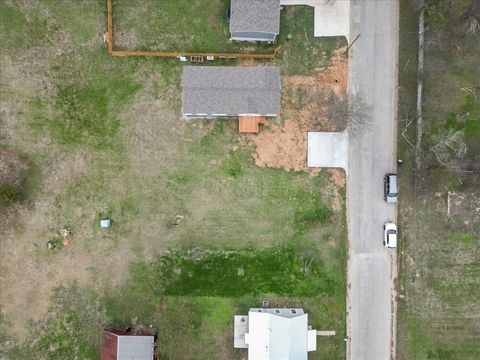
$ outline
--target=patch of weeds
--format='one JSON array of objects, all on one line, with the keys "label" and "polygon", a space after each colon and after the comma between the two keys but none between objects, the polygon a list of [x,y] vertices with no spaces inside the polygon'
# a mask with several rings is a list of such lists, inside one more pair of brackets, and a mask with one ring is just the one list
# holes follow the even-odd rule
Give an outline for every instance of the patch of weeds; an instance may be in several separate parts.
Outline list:
[{"label": "patch of weeds", "polygon": [[314,224],[318,223],[323,224],[329,219],[333,212],[330,208],[317,199],[309,199],[308,196],[304,196],[303,192],[299,192],[301,197],[308,199],[307,201],[296,209],[294,213],[294,221],[297,226],[298,231],[302,232],[309,228]]},{"label": "patch of weeds", "polygon": [[[330,219],[333,214],[332,209],[327,205],[320,200],[322,200],[318,193],[312,189],[307,190],[305,189],[296,189],[294,197],[297,201],[297,207],[295,208],[293,216],[294,220],[296,235],[300,235],[302,234],[316,224],[325,224]],[[314,188],[318,186],[320,188],[325,180],[320,177],[316,177],[314,181]]]},{"label": "patch of weeds", "polygon": [[[223,53],[228,52],[232,53],[243,52],[273,52],[274,45],[263,42],[254,43],[250,42],[229,41],[230,37],[229,26],[226,17],[229,1],[191,0],[159,1],[142,1],[141,7],[134,2],[119,2],[114,5],[114,25],[116,36],[116,47],[131,50],[154,50],[192,52],[218,52]],[[133,34],[137,35],[133,42],[122,39],[123,34]]]},{"label": "patch of weeds", "polygon": [[112,147],[110,140],[117,134],[119,127],[119,120],[108,117],[106,88],[95,88],[91,87],[83,88],[79,88],[75,86],[67,85],[59,88],[56,100],[56,104],[59,114],[53,121],[50,126],[50,133],[56,141],[63,145],[77,145],[89,142],[95,147],[101,148]]},{"label": "patch of weeds", "polygon": [[0,154],[0,162],[4,171],[0,174],[0,211],[4,210],[13,205],[24,202],[32,198],[37,189],[40,182],[40,170],[27,154],[26,154],[4,145]]},{"label": "patch of weeds", "polygon": [[29,358],[29,354],[28,350],[21,345],[20,341],[13,336],[9,335],[9,330],[11,326],[11,321],[6,318],[4,314],[0,313],[0,358],[3,359],[21,360]]},{"label": "patch of weeds", "polygon": [[106,323],[106,317],[103,309],[97,300],[100,294],[92,290],[81,288],[76,282],[67,287],[63,286],[54,289],[48,311],[42,320],[34,324],[32,328],[32,338],[36,340],[30,345],[32,353],[38,358],[61,359],[94,359],[98,358],[98,337]]},{"label": "patch of weeds", "polygon": [[21,189],[22,195],[22,201],[27,201],[32,199],[39,189],[42,182],[42,173],[40,168],[35,162],[28,160],[28,168],[24,171],[22,173]]},{"label": "patch of weeds", "polygon": [[4,1],[0,1],[0,31],[2,42],[2,54],[7,48],[9,52],[12,51],[25,49],[36,45],[44,38],[48,31],[48,27],[47,20],[43,18],[41,12],[33,11],[30,13],[26,14],[19,9],[13,4],[9,4]]},{"label": "patch of weeds", "polygon": [[61,237],[57,235],[53,237],[47,242],[47,247],[51,254],[52,253],[59,253],[62,249],[63,251],[63,243],[61,238],[59,238]]},{"label": "patch of weeds", "polygon": [[466,95],[464,104],[463,104],[459,113],[452,112],[446,115],[445,120],[445,125],[447,129],[464,130],[465,136],[470,137],[475,137],[480,136],[480,101],[476,100],[473,95]]},{"label": "patch of weeds", "polygon": [[192,151],[193,151],[201,155],[220,155],[222,152],[222,147],[226,142],[226,140],[231,138],[231,134],[228,133],[228,119],[215,119],[213,128],[205,135],[198,141],[192,144]]},{"label": "patch of weeds", "polygon": [[[137,91],[141,88],[141,84],[133,80],[133,74],[138,64],[136,61],[126,62],[112,62],[110,58],[99,52],[86,50],[86,54],[97,61],[79,61],[75,53],[60,57],[51,67],[52,81],[56,88],[56,94],[52,99],[42,100],[38,98],[30,100],[31,110],[31,127],[43,136],[45,130],[53,140],[59,144],[68,147],[78,147],[82,146],[96,150],[112,150],[118,153],[124,148],[119,134],[120,126],[119,113],[129,102]],[[53,115],[50,115],[49,108],[54,108]]]},{"label": "patch of weeds", "polygon": [[16,203],[20,202],[22,198],[21,189],[7,182],[0,182],[0,210],[5,209]]},{"label": "patch of weeds", "polygon": [[131,197],[124,197],[120,202],[120,213],[122,217],[135,215],[138,214],[138,208],[137,203],[135,199]]},{"label": "patch of weeds", "polygon": [[209,347],[202,340],[202,327],[201,329],[203,315],[202,310],[194,300],[183,298],[170,298],[165,303],[158,319],[158,340],[156,354],[163,359],[203,359],[212,358],[213,354],[208,354]]},{"label": "patch of weeds", "polygon": [[465,233],[463,234],[458,234],[454,237],[456,241],[459,241],[463,243],[468,244],[472,243],[475,239],[475,235],[472,233]]},{"label": "patch of weeds", "polygon": [[[169,255],[165,255],[152,263],[145,275],[145,267],[134,267],[133,272],[150,282],[157,283],[156,287],[161,287],[167,295],[225,296],[255,295],[265,293],[271,293],[288,296],[311,296],[322,294],[333,296],[340,290],[341,284],[332,279],[325,271],[322,260],[317,256],[306,274],[302,271],[303,267],[303,255],[298,253],[298,249],[290,245],[286,245],[266,250],[247,249],[239,251],[206,251],[195,249],[188,251],[174,251]],[[315,250],[309,248],[308,253],[314,254]]]},{"label": "patch of weeds", "polygon": [[243,174],[242,163],[241,159],[239,159],[239,157],[238,152],[236,152],[230,151],[226,160],[223,161],[220,168],[229,176],[234,178],[239,176]]},{"label": "patch of weeds", "polygon": [[[147,324],[153,321],[154,315],[158,312],[162,299],[159,293],[149,287],[145,287],[145,282],[138,278],[133,279],[129,278],[121,287],[114,287],[106,286],[104,290],[104,296],[99,299],[111,324],[121,328],[131,325],[132,319],[136,318],[139,324]],[[139,280],[139,283],[134,282]]]},{"label": "patch of weeds", "polygon": [[[117,149],[118,147],[116,136],[118,134],[120,125],[118,118],[111,111],[110,96],[113,96],[106,86],[91,86],[83,87],[76,85],[63,85],[59,87],[55,101],[55,105],[58,111],[58,115],[49,124],[50,135],[59,143],[63,145],[77,145],[86,144],[98,149]],[[119,80],[110,85],[118,89],[124,89],[120,92],[122,98],[128,98],[132,96],[139,87],[126,82],[125,80]]]}]

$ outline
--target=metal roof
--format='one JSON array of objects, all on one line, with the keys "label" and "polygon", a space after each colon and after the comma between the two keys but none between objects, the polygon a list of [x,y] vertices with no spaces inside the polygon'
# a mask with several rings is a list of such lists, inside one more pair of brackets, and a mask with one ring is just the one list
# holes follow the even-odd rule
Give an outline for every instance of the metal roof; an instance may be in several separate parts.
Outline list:
[{"label": "metal roof", "polygon": [[251,310],[248,315],[249,331],[245,336],[245,343],[248,344],[248,358],[258,360],[278,359],[307,360],[307,355],[309,347],[308,340],[308,314],[303,314],[292,317],[285,317],[281,315],[263,312],[256,312]]},{"label": "metal roof", "polygon": [[117,343],[118,348],[117,353],[117,360],[152,360],[154,355],[154,336],[118,336]]},{"label": "metal roof", "polygon": [[211,116],[234,116],[242,114],[274,115],[278,114],[280,103],[280,73],[278,67],[240,67],[218,66],[184,66],[182,77],[182,112],[185,116],[189,114]]},{"label": "metal roof", "polygon": [[280,19],[280,0],[231,0],[231,8],[230,31],[232,32],[249,32],[254,31],[259,32],[263,32],[277,35],[279,33]]}]

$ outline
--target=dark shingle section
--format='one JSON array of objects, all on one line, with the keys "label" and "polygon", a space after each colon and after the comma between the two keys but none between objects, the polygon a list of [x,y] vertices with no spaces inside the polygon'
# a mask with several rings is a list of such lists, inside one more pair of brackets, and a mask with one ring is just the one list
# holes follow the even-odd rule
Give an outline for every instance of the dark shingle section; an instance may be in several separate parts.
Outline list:
[{"label": "dark shingle section", "polygon": [[278,67],[239,67],[217,66],[184,66],[182,77],[182,114],[223,114],[230,115],[247,114],[274,115],[278,113],[280,102],[280,75]]},{"label": "dark shingle section", "polygon": [[279,33],[280,19],[280,0],[231,0],[231,9],[230,32],[262,32],[276,35]]}]

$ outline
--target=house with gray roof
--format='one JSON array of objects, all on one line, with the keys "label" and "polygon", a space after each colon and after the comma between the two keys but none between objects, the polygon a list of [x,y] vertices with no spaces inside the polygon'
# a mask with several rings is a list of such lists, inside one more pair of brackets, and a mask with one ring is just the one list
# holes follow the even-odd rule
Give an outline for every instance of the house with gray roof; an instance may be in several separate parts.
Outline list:
[{"label": "house with gray roof", "polygon": [[182,114],[185,119],[194,118],[229,117],[237,117],[243,115],[250,115],[271,117],[277,116],[280,106],[280,72],[278,67],[242,67],[220,66],[184,66],[182,76]]},{"label": "house with gray roof", "polygon": [[232,0],[231,4],[230,27],[231,39],[241,41],[261,41],[274,42],[280,30],[280,0]]}]

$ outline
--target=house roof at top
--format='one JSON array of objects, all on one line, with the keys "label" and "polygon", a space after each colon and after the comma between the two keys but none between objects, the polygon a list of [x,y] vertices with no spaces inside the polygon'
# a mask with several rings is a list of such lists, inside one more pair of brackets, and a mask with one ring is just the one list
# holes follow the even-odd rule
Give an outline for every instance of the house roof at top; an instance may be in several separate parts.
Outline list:
[{"label": "house roof at top", "polygon": [[280,316],[270,313],[249,311],[249,332],[246,338],[246,343],[248,343],[248,355],[249,359],[293,359],[298,360],[307,359],[308,349],[308,314],[303,314],[293,317],[288,317]]},{"label": "house roof at top", "polygon": [[278,113],[280,102],[280,73],[278,67],[240,67],[218,66],[184,66],[182,77],[182,114],[223,114],[230,115],[247,114],[274,115]]},{"label": "house roof at top", "polygon": [[280,18],[280,0],[231,0],[231,8],[230,31],[232,32],[262,32],[274,34],[279,34]]}]

